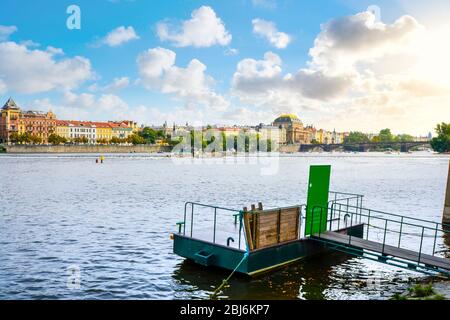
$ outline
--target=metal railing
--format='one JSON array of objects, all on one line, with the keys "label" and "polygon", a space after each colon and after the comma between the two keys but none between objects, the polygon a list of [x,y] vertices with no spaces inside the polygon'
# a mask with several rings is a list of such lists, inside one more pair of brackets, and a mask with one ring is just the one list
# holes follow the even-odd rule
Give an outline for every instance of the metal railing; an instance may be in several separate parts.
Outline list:
[{"label": "metal railing", "polygon": [[[387,246],[414,251],[417,255],[417,266],[424,262],[422,261],[423,255],[427,254],[433,257],[436,255],[437,240],[450,235],[450,225],[440,223],[417,218],[403,216],[401,215],[344,204],[331,201],[329,207],[326,208],[318,206],[313,208],[313,219],[320,218],[319,231],[314,236],[321,237],[322,233],[329,231],[337,231],[341,229],[341,221],[344,220],[346,228],[351,227],[357,224],[364,224],[365,228],[362,239],[378,242],[382,246],[380,253],[383,257],[387,255],[385,250]],[[356,237],[349,233],[347,246],[352,246],[352,241]],[[432,243],[428,243],[428,248],[425,248],[425,243],[428,239],[432,239]],[[311,235],[313,229],[314,221],[311,224]],[[327,220],[323,219],[323,215],[327,215]],[[392,258],[392,260],[399,262],[398,259]],[[326,221],[326,226],[323,225],[323,221]]]},{"label": "metal railing", "polygon": [[[233,217],[235,223],[233,224],[236,225],[239,217],[238,249],[241,249],[241,245],[242,239],[245,235],[243,231],[242,215],[242,211],[218,206],[209,205],[193,202],[186,202],[184,208],[184,218],[182,222],[176,223],[179,227],[179,234],[183,234],[183,236],[186,236],[186,227],[189,223],[188,235],[190,238],[194,238],[194,232],[195,210],[197,208],[208,209],[212,209],[212,221],[208,221],[203,215],[203,219],[199,223],[207,224],[208,222],[212,222],[212,243],[216,244],[217,242],[216,236],[218,229],[217,231],[218,216],[219,212],[224,211],[230,213],[234,213],[228,217]],[[230,237],[227,240],[227,244],[235,240],[231,237],[234,234],[230,231]],[[210,241],[208,238],[204,239],[199,236],[198,240],[203,240]]]},{"label": "metal railing", "polygon": [[[230,247],[230,242],[234,243],[235,239],[233,237],[238,231],[238,238],[237,249],[245,248],[246,250],[248,245],[244,228],[243,217],[244,213],[252,215],[260,213],[257,211],[245,211],[239,210],[193,202],[186,202],[184,208],[184,215],[183,221],[177,223],[178,229],[178,233],[188,237],[206,241],[216,244],[218,240],[216,236],[218,232],[227,233],[226,245]],[[303,222],[302,221],[305,217],[306,205],[301,205],[297,206],[294,206],[278,208],[272,208],[264,211],[278,211],[295,208],[299,208],[299,216],[298,239],[303,238],[304,234]],[[208,219],[206,215],[202,215],[201,221],[196,220],[196,214],[199,209],[209,209],[213,216]],[[219,220],[224,217],[218,213],[224,211],[231,214],[226,214],[225,219],[229,219],[226,225],[220,225]],[[196,234],[196,230],[200,229],[202,228],[195,228],[201,223],[203,228],[207,227],[207,234]],[[234,226],[234,230],[230,230],[233,224]],[[222,241],[221,245],[225,245],[225,241]],[[238,225],[238,230],[235,229]]]},{"label": "metal railing", "polygon": [[[236,235],[236,228],[230,231],[230,225],[234,225],[236,227],[239,223],[238,234],[238,250],[243,247],[242,243],[245,238],[245,232],[242,219],[244,211],[222,207],[204,204],[196,202],[185,202],[184,209],[183,221],[177,223],[178,229],[178,233],[190,237],[194,239],[195,227],[201,224],[208,228],[208,234],[204,235],[200,235],[199,240],[210,241],[215,244],[217,243],[217,232],[229,232],[231,236],[226,239],[227,246],[236,239],[231,237]],[[362,195],[330,191],[331,204],[344,203],[350,205],[355,202],[357,206],[362,206]],[[285,210],[283,209],[299,208],[299,216],[298,239],[305,238],[305,229],[306,209],[306,205],[302,205],[278,208],[269,208],[264,211]],[[221,212],[232,213],[224,218],[227,220],[231,215],[233,223],[223,226],[224,231],[218,229],[219,220],[222,218]],[[202,209],[210,209],[209,215],[203,215],[200,221],[195,219],[196,212]],[[259,211],[248,211],[247,214],[257,214]],[[212,238],[210,235],[212,230]]]}]

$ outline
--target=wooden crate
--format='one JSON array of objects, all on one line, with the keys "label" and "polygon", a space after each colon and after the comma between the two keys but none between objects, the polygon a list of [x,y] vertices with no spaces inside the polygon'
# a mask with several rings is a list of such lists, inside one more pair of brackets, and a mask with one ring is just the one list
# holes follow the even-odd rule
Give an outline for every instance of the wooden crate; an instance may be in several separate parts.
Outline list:
[{"label": "wooden crate", "polygon": [[262,210],[262,206],[261,204],[257,210],[252,205],[252,211],[246,212],[244,215],[244,223],[246,231],[246,235],[250,250],[254,250],[269,247],[286,242],[292,241],[298,239],[299,223],[299,215],[300,217],[299,207],[295,207],[269,210]]}]

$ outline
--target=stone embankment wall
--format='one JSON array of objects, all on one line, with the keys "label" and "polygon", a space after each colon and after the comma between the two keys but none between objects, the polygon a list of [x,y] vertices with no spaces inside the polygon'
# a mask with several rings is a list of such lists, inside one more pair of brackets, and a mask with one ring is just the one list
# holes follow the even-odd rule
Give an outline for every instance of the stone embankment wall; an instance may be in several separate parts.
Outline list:
[{"label": "stone embankment wall", "polygon": [[59,145],[55,146],[51,145],[12,145],[10,146],[5,146],[7,153],[19,154],[22,153],[95,153],[99,154],[118,153],[146,153],[169,152],[173,149],[167,146],[149,145],[123,146],[117,145]]}]

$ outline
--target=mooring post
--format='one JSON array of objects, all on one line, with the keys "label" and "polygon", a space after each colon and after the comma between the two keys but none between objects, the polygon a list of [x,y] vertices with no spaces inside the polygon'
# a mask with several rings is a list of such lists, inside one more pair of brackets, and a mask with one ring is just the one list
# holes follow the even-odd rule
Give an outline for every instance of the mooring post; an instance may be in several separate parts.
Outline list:
[{"label": "mooring post", "polygon": [[443,223],[446,224],[450,224],[450,160],[449,162],[449,169],[447,183],[446,194],[444,207],[443,218]]}]

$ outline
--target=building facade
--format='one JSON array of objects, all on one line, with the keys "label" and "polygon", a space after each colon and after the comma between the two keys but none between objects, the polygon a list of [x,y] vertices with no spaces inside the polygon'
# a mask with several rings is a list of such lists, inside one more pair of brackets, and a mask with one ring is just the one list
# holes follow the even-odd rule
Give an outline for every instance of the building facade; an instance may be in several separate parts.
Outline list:
[{"label": "building facade", "polygon": [[113,137],[121,139],[125,139],[129,137],[129,136],[133,134],[133,128],[128,125],[124,122],[111,122],[113,121],[109,122],[108,123],[112,129],[112,137]]},{"label": "building facade", "polygon": [[280,143],[285,140],[287,144],[310,144],[310,133],[304,126],[302,122],[296,115],[292,114],[287,114],[279,116],[273,123],[273,125],[285,131],[287,137],[284,139],[280,137]]},{"label": "building facade", "polygon": [[42,143],[48,143],[48,137],[52,134],[56,133],[57,124],[55,115],[50,111],[45,113],[34,111],[25,111],[24,113],[10,97],[1,110],[0,125],[0,143],[9,143],[13,134],[21,135],[26,133],[35,137],[39,137]]}]

